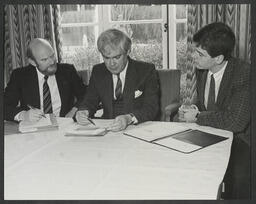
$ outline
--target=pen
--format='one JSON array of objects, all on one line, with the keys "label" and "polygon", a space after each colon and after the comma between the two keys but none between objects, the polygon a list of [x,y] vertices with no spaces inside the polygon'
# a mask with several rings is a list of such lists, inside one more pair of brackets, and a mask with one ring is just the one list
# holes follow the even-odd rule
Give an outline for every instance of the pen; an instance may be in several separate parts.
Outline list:
[{"label": "pen", "polygon": [[96,126],[96,125],[92,120],[92,118],[91,120],[88,116],[87,119],[91,124],[92,124]]},{"label": "pen", "polygon": [[[29,105],[27,105],[30,109],[35,110],[36,108],[28,104]],[[43,114],[40,115],[45,118],[47,117]]]}]

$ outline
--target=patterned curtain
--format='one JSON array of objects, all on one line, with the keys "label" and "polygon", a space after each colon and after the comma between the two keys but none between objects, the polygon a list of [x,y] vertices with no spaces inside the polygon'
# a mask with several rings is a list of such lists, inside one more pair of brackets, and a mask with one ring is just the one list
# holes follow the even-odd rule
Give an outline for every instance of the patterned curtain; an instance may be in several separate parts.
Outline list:
[{"label": "patterned curtain", "polygon": [[59,7],[56,5],[34,5],[32,4],[28,5],[22,4],[24,5],[5,5],[4,10],[4,21],[5,25],[4,30],[4,36],[5,40],[4,44],[5,56],[4,60],[5,82],[5,87],[9,79],[10,75],[13,69],[24,66],[28,65],[28,60],[26,56],[26,52],[29,42],[34,38],[38,37],[47,39],[51,42],[56,52],[58,61],[60,62],[62,54],[61,51],[61,42],[59,30]]},{"label": "patterned curtain", "polygon": [[187,40],[188,44],[187,55],[187,81],[185,98],[182,100],[186,103],[193,103],[196,98],[196,83],[195,68],[193,65],[193,60],[192,55],[193,51],[192,42],[192,38],[196,31],[205,25],[214,22],[223,22],[230,26],[233,30],[236,36],[236,43],[234,51],[233,56],[244,60],[250,63],[251,51],[251,4],[209,4],[205,5],[201,4],[194,5],[190,4],[188,7],[188,24],[187,29],[188,36]]}]

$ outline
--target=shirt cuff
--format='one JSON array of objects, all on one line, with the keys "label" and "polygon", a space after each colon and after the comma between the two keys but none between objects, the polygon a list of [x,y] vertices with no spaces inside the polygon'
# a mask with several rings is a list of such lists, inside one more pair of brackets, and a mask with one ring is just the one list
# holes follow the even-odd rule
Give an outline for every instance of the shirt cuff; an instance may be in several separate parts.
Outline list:
[{"label": "shirt cuff", "polygon": [[134,114],[132,113],[128,114],[132,117],[132,121],[131,124],[137,124],[138,122],[138,121]]},{"label": "shirt cuff", "polygon": [[21,113],[25,112],[26,111],[22,111],[18,113],[17,113],[14,118],[14,120],[19,122],[19,121],[23,120],[20,118]]}]

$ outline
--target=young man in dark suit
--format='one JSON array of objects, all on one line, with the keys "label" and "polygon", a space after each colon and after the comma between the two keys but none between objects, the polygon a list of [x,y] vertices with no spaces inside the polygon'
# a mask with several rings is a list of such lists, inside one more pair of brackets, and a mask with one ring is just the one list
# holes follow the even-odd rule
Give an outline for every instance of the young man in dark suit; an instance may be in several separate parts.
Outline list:
[{"label": "young man in dark suit", "polygon": [[87,93],[76,114],[76,119],[80,124],[84,124],[88,123],[87,118],[93,116],[96,111],[99,104],[102,103],[103,109],[103,118],[110,119],[115,119],[109,130],[118,131],[125,129],[130,124],[144,122],[142,121],[154,120],[157,115],[159,108],[159,87],[156,70],[154,65],[149,63],[134,60],[129,57],[131,49],[131,39],[126,34],[119,30],[115,29],[110,29],[102,32],[97,41],[98,49],[105,62],[94,66],[90,80]]},{"label": "young man in dark suit", "polygon": [[225,190],[224,199],[250,199],[250,141],[249,136],[250,118],[249,95],[249,85],[250,65],[238,59],[231,57],[232,52],[235,44],[235,36],[232,30],[228,26],[223,23],[212,23],[202,28],[192,37],[195,45],[194,62],[197,69],[197,93],[198,99],[196,103],[197,108],[184,110],[180,110],[180,117],[184,120],[190,122],[195,122],[202,125],[228,130],[234,132],[234,138],[232,146],[230,159],[226,174],[224,178]]},{"label": "young man in dark suit", "polygon": [[57,62],[53,48],[47,40],[39,38],[35,38],[29,44],[27,53],[30,65],[13,70],[11,76],[4,93],[4,120],[27,121],[37,121],[46,113],[53,113],[58,116],[65,117],[73,117],[77,109],[77,104],[74,104],[75,100],[81,100],[86,90],[73,65],[67,64],[59,64]]}]

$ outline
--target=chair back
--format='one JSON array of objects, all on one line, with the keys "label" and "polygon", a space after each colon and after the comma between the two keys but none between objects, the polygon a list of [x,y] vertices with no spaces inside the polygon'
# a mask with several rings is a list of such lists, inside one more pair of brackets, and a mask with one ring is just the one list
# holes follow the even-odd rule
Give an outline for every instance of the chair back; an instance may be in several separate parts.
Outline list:
[{"label": "chair back", "polygon": [[172,103],[179,102],[180,96],[180,83],[181,71],[176,69],[158,69],[157,72],[158,72],[160,87],[160,111],[159,115],[157,119],[163,121],[165,121],[165,107],[170,104]]}]

